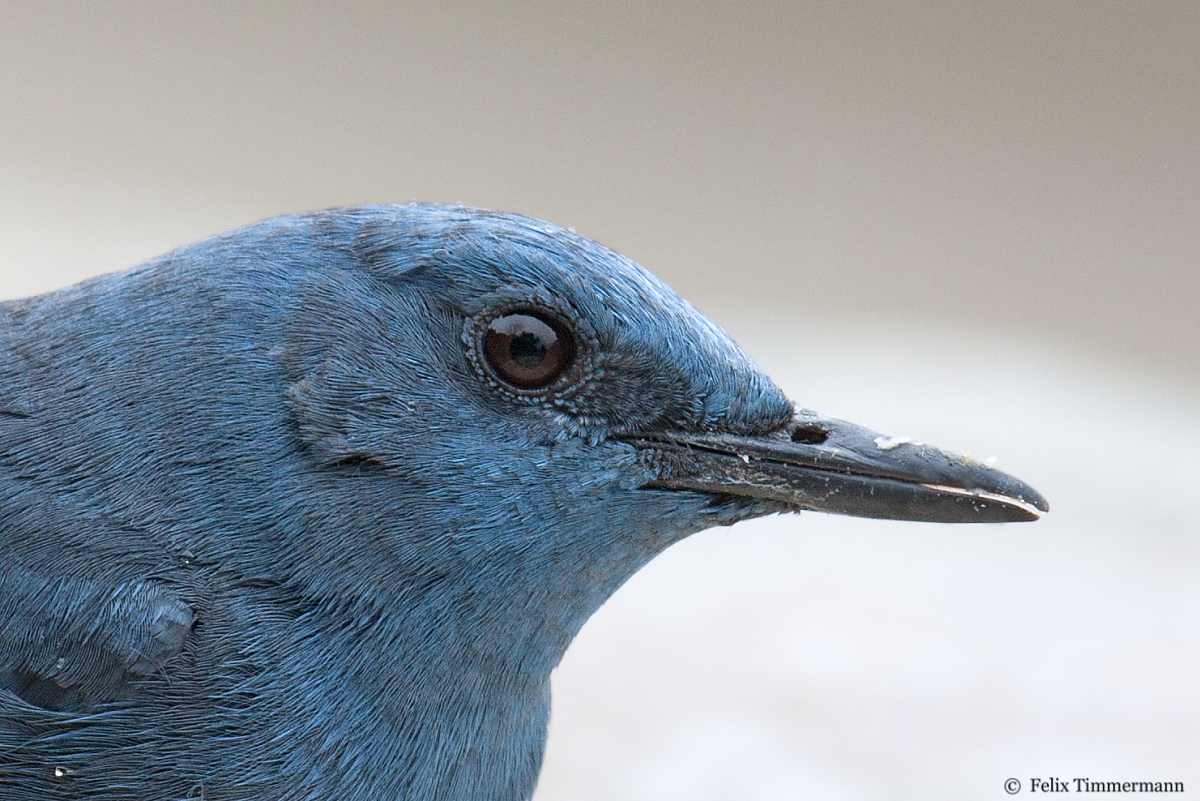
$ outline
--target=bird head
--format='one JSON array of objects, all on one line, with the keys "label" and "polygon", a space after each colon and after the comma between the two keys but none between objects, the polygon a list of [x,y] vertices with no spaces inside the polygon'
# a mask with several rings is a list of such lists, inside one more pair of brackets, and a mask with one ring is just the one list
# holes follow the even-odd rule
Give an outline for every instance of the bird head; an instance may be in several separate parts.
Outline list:
[{"label": "bird head", "polygon": [[[404,797],[527,798],[532,792],[546,731],[550,672],[590,613],[649,559],[691,532],[771,513],[809,511],[952,523],[1021,521],[1047,510],[1042,496],[1014,478],[933,446],[893,438],[795,406],[722,331],[645,270],[603,246],[546,222],[479,209],[413,204],[339,209],[271,220],[204,240],[127,271],[0,308],[8,360],[0,370],[4,465],[12,479],[7,507],[6,587],[88,592],[116,604],[110,617],[85,616],[85,645],[115,643],[126,715],[93,714],[61,758],[136,752],[188,771],[155,772],[137,762],[86,760],[97,781],[144,788],[139,797],[179,797],[200,775],[254,797],[354,798]],[[140,622],[128,586],[175,598],[172,648],[161,675],[126,675],[130,654],[162,639]],[[25,582],[17,556],[63,583]],[[40,687],[51,687],[65,661],[51,659]],[[37,772],[60,757],[38,756],[30,763]]]},{"label": "bird head", "polygon": [[[668,545],[694,531],[771,513],[809,510],[870,517],[947,522],[1030,521],[1047,508],[1041,496],[1020,481],[974,461],[927,445],[903,441],[795,406],[725,333],[638,264],[582,236],[536,219],[462,207],[414,204],[347,209],[273,221],[252,238],[243,232],[230,244],[252,260],[270,252],[277,263],[289,263],[291,302],[279,352],[287,374],[287,398],[309,468],[346,476],[340,497],[347,518],[368,515],[375,494],[393,499],[373,514],[411,565],[453,552],[455,567],[435,571],[469,576],[473,587],[490,587],[502,576],[527,606],[572,609],[568,635],[625,579]],[[336,548],[354,550],[360,544],[342,537]]]}]

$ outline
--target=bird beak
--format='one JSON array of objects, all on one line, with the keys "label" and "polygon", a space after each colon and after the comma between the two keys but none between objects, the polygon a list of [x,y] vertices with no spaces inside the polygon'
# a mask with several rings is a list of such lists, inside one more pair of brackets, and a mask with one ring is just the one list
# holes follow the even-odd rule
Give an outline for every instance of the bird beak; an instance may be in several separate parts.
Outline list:
[{"label": "bird beak", "polygon": [[1036,520],[1049,509],[1047,502],[1035,489],[1015,478],[969,458],[904,438],[888,437],[861,426],[802,410],[785,429],[760,437],[672,432],[634,435],[627,438],[657,477],[647,488],[667,490],[686,490],[780,501],[795,508],[861,517],[934,522],[1012,522]]}]

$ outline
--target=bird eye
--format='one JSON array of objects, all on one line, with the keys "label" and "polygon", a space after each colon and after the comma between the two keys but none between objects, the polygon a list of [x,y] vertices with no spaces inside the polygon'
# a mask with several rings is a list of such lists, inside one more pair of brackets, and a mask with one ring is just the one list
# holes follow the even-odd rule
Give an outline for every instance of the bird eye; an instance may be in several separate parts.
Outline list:
[{"label": "bird eye", "polygon": [[493,320],[484,332],[482,352],[488,366],[506,383],[523,390],[535,390],[547,388],[570,367],[575,355],[575,343],[571,332],[558,320],[538,312],[522,310],[503,315]]}]

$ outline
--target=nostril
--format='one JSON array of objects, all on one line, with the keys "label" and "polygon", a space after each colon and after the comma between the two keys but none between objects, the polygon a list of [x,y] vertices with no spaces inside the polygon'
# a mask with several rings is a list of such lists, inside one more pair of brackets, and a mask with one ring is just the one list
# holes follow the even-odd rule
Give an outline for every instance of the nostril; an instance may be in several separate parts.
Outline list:
[{"label": "nostril", "polygon": [[800,425],[793,430],[790,437],[793,442],[802,444],[819,445],[824,443],[828,439],[829,433],[826,429],[816,425]]}]

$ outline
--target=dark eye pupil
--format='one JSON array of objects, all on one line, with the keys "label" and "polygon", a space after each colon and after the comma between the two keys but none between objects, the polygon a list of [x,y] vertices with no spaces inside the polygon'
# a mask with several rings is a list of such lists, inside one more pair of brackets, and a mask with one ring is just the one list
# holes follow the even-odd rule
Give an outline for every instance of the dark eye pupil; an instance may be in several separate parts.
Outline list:
[{"label": "dark eye pupil", "polygon": [[554,317],[531,311],[520,311],[500,316],[490,323],[484,335],[482,351],[487,364],[503,381],[520,389],[545,389],[561,376],[573,362],[575,348],[574,340],[569,330]]},{"label": "dark eye pupil", "polygon": [[526,332],[513,337],[510,350],[512,359],[520,366],[529,369],[536,368],[545,360],[547,352],[546,344],[534,334]]}]

